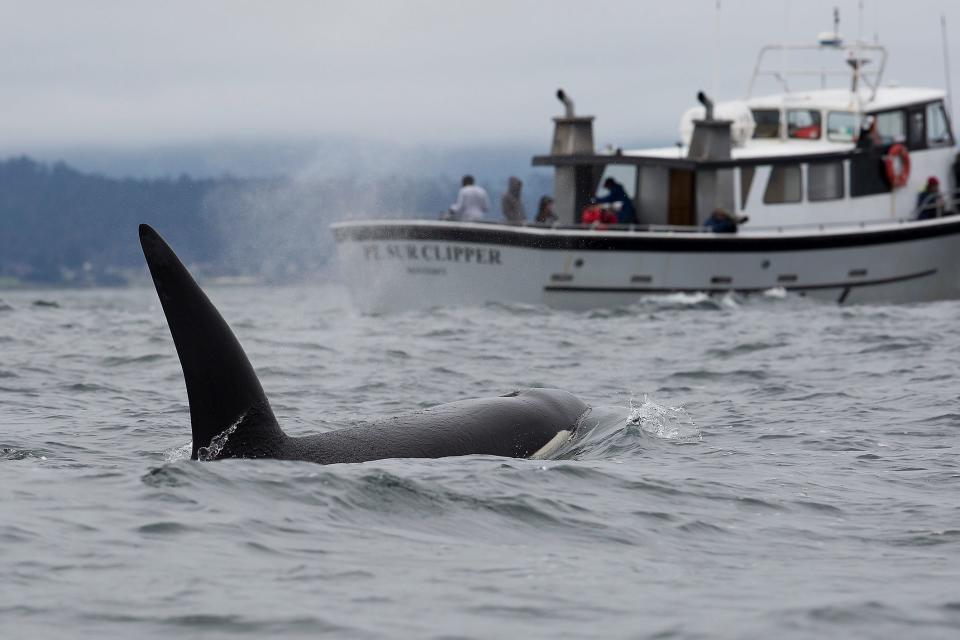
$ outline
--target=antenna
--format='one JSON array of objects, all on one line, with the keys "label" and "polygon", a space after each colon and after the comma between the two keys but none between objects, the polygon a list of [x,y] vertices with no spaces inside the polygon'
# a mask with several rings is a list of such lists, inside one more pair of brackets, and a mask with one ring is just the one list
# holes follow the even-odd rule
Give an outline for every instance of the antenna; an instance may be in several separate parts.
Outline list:
[{"label": "antenna", "polygon": [[858,0],[858,30],[857,37],[858,45],[863,39],[863,27],[864,9],[864,5],[863,0]]},{"label": "antenna", "polygon": [[863,42],[863,19],[864,7],[863,0],[858,0],[858,31],[855,46],[855,63],[853,79],[853,93],[857,106],[857,111],[862,111],[862,106],[859,92],[860,68],[863,63],[861,50],[861,46]]},{"label": "antenna", "polygon": [[714,32],[714,38],[711,71],[712,75],[711,90],[712,95],[717,96],[718,92],[718,61],[720,48],[721,18],[721,0],[716,0],[716,5]]},{"label": "antenna", "polygon": [[874,31],[873,40],[874,44],[879,44],[879,8],[880,4],[879,1],[874,1]]},{"label": "antenna", "polygon": [[945,14],[941,14],[941,28],[943,55],[944,69],[947,93],[946,98],[947,107],[951,120],[954,114],[952,104],[951,76],[949,62],[949,58],[947,33],[946,19]]},{"label": "antenna", "polygon": [[781,49],[781,58],[780,62],[781,66],[781,76],[785,91],[789,91],[786,78],[787,78],[787,43],[789,39],[790,15],[791,4],[790,0],[786,0],[785,5],[784,27],[783,38]]}]

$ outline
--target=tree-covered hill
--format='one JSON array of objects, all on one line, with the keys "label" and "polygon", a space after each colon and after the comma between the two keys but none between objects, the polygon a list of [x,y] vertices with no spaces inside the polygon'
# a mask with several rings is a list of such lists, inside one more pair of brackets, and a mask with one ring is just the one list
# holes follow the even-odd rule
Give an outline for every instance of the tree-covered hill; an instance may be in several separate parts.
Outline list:
[{"label": "tree-covered hill", "polygon": [[[162,232],[186,262],[210,273],[250,275],[269,278],[296,277],[323,267],[334,248],[327,225],[339,219],[370,217],[434,217],[454,200],[459,184],[459,177],[298,177],[267,179],[197,179],[186,176],[160,179],[119,179],[80,172],[63,163],[45,164],[23,157],[0,161],[0,283],[120,283],[143,266],[137,238],[137,224],[146,221]],[[540,175],[527,188],[528,211],[535,199],[551,185]],[[500,194],[497,185],[486,184],[495,206]]]},{"label": "tree-covered hill", "polygon": [[221,181],[195,180],[188,178],[157,180],[114,179],[81,173],[63,164],[45,165],[21,157],[0,162],[0,275],[27,281],[60,282],[78,279],[84,274],[95,281],[112,280],[111,275],[119,269],[136,265],[142,260],[136,238],[137,223],[149,220],[161,222],[169,230],[170,240],[190,259],[214,259],[222,249],[211,229],[210,221],[200,214],[205,198]]}]

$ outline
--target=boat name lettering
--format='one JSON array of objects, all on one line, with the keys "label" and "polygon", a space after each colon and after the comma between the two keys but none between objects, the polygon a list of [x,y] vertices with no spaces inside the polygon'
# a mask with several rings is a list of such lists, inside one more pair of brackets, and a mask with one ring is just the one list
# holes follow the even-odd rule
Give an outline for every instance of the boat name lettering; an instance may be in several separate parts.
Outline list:
[{"label": "boat name lettering", "polygon": [[493,248],[442,244],[410,244],[368,244],[363,246],[364,258],[368,261],[395,260],[430,262],[448,262],[497,265],[501,264],[501,254],[500,249]]}]

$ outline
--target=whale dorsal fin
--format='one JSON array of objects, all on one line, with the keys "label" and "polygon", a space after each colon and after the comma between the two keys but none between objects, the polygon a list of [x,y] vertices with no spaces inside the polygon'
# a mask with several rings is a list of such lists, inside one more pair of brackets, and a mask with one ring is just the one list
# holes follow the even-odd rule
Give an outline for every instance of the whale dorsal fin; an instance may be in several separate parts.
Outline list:
[{"label": "whale dorsal fin", "polygon": [[[238,440],[268,443],[285,437],[279,427],[260,383],[243,349],[225,321],[166,242],[149,225],[141,224],[139,234],[142,248],[175,344],[182,368],[188,395],[193,435],[192,458],[197,460],[199,449],[211,449],[211,442],[222,433],[242,422],[244,434]],[[212,457],[216,457],[226,439],[217,439],[219,444]],[[231,446],[233,456],[244,457],[244,453]],[[256,457],[257,451],[253,450],[250,457]]]}]

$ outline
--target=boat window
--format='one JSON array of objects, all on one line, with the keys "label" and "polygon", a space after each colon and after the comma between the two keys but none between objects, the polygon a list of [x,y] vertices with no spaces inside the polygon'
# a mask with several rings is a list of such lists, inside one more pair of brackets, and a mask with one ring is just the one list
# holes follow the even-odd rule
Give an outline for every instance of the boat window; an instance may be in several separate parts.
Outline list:
[{"label": "boat window", "polygon": [[753,135],[753,139],[775,139],[780,137],[780,111],[773,109],[759,109],[751,111],[756,125]]},{"label": "boat window", "polygon": [[908,147],[910,150],[926,148],[925,115],[924,109],[920,108],[911,109],[907,112],[908,130]]},{"label": "boat window", "polygon": [[943,104],[942,102],[936,102],[927,105],[926,111],[927,123],[927,140],[928,146],[936,146],[947,145],[952,146],[953,142]]},{"label": "boat window", "polygon": [[755,172],[755,168],[751,166],[749,167],[740,167],[741,210],[745,209]]},{"label": "boat window", "polygon": [[890,144],[906,141],[905,130],[905,119],[903,111],[897,110],[876,114],[876,130],[882,144]]},{"label": "boat window", "polygon": [[832,111],[828,113],[827,122],[827,136],[829,140],[841,142],[851,142],[856,139],[858,131],[857,118],[856,114],[849,112],[844,112]]},{"label": "boat window", "polygon": [[891,187],[886,178],[878,157],[876,153],[857,153],[849,161],[850,184],[849,188],[850,196],[854,198],[891,192]]},{"label": "boat window", "polygon": [[598,195],[606,194],[606,190],[603,186],[604,181],[608,178],[612,178],[623,186],[625,190],[632,200],[636,198],[637,182],[637,167],[628,165],[608,165],[605,169],[598,183]]},{"label": "boat window", "polygon": [[772,167],[769,180],[764,195],[764,203],[771,204],[800,202],[802,197],[802,187],[801,170],[799,165],[780,165]]},{"label": "boat window", "polygon": [[840,199],[844,198],[844,175],[843,164],[840,160],[839,161],[825,162],[810,163],[808,167],[808,174],[807,197],[809,201],[814,202]]},{"label": "boat window", "polygon": [[787,123],[788,137],[802,139],[819,139],[821,136],[821,115],[819,111],[806,109],[789,110],[787,113]]}]

